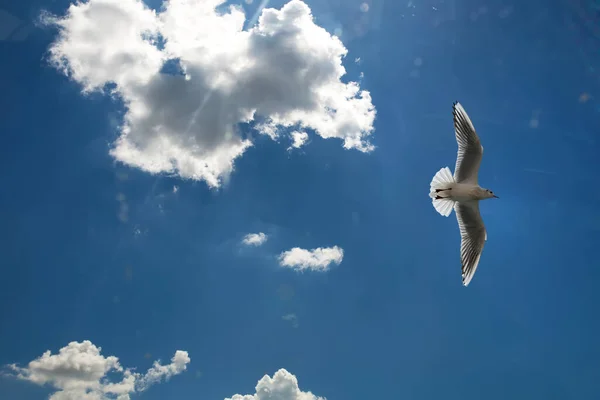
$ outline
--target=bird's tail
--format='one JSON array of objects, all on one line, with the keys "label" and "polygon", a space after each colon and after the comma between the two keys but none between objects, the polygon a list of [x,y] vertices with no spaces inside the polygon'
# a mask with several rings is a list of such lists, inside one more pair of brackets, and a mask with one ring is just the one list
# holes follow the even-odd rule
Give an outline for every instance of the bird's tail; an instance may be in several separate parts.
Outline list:
[{"label": "bird's tail", "polygon": [[435,174],[430,184],[430,195],[433,205],[437,212],[444,216],[448,217],[451,213],[454,207],[455,202],[447,197],[449,197],[449,193],[442,191],[435,191],[438,190],[445,190],[451,187],[455,182],[449,167],[444,167]]}]

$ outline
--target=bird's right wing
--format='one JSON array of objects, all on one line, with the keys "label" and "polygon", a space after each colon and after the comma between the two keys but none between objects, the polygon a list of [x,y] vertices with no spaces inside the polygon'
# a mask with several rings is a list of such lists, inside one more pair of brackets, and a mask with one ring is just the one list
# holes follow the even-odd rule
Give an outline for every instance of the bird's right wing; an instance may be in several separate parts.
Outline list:
[{"label": "bird's right wing", "polygon": [[463,285],[467,286],[470,282],[477,268],[487,235],[485,227],[479,211],[479,201],[471,201],[467,202],[458,202],[454,204],[461,235],[461,251],[462,279]]},{"label": "bird's right wing", "polygon": [[454,176],[457,183],[467,183],[478,184],[478,172],[482,157],[483,148],[473,125],[469,117],[463,107],[457,101],[453,105],[453,114],[456,139],[458,144],[458,150]]}]

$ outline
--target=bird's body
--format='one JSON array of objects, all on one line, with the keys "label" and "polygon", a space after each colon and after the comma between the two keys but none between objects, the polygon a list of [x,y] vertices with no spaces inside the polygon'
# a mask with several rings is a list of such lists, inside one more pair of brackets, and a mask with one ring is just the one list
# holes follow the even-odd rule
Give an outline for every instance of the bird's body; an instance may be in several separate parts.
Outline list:
[{"label": "bird's body", "polygon": [[449,216],[454,208],[456,213],[461,235],[461,256],[463,285],[468,286],[477,268],[487,236],[485,226],[479,212],[479,200],[497,197],[490,190],[480,187],[478,183],[478,172],[483,152],[481,144],[471,121],[462,106],[457,101],[453,106],[453,110],[455,133],[458,145],[458,152],[454,176],[446,166],[436,173],[430,185],[430,195],[432,199],[434,208],[443,216]]},{"label": "bird's body", "polygon": [[438,192],[438,195],[443,198],[447,198],[453,201],[458,202],[465,202],[473,200],[482,200],[487,198],[487,191],[479,186],[479,185],[467,183],[450,183],[440,192]]}]

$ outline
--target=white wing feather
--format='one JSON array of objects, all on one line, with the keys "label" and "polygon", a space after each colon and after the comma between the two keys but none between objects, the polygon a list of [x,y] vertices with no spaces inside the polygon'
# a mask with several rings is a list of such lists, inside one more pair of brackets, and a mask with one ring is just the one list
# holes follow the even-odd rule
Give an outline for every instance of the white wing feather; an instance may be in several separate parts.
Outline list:
[{"label": "white wing feather", "polygon": [[453,112],[455,132],[458,148],[457,158],[455,167],[454,178],[458,183],[467,183],[478,184],[478,172],[482,157],[483,151],[480,141],[473,125],[465,110],[460,103],[456,102],[453,105]]},{"label": "white wing feather", "polygon": [[461,250],[462,280],[464,286],[468,286],[473,277],[478,266],[479,262],[487,236],[485,226],[479,211],[479,201],[471,201],[467,202],[458,202],[454,204],[461,235]]}]

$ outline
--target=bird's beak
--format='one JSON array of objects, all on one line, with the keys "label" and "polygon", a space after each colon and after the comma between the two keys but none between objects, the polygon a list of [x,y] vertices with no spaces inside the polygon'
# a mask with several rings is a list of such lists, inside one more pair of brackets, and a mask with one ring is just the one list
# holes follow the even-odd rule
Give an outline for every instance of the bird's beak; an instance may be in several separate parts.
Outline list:
[{"label": "bird's beak", "polygon": [[495,198],[500,198],[498,196],[494,195],[492,196]]}]

